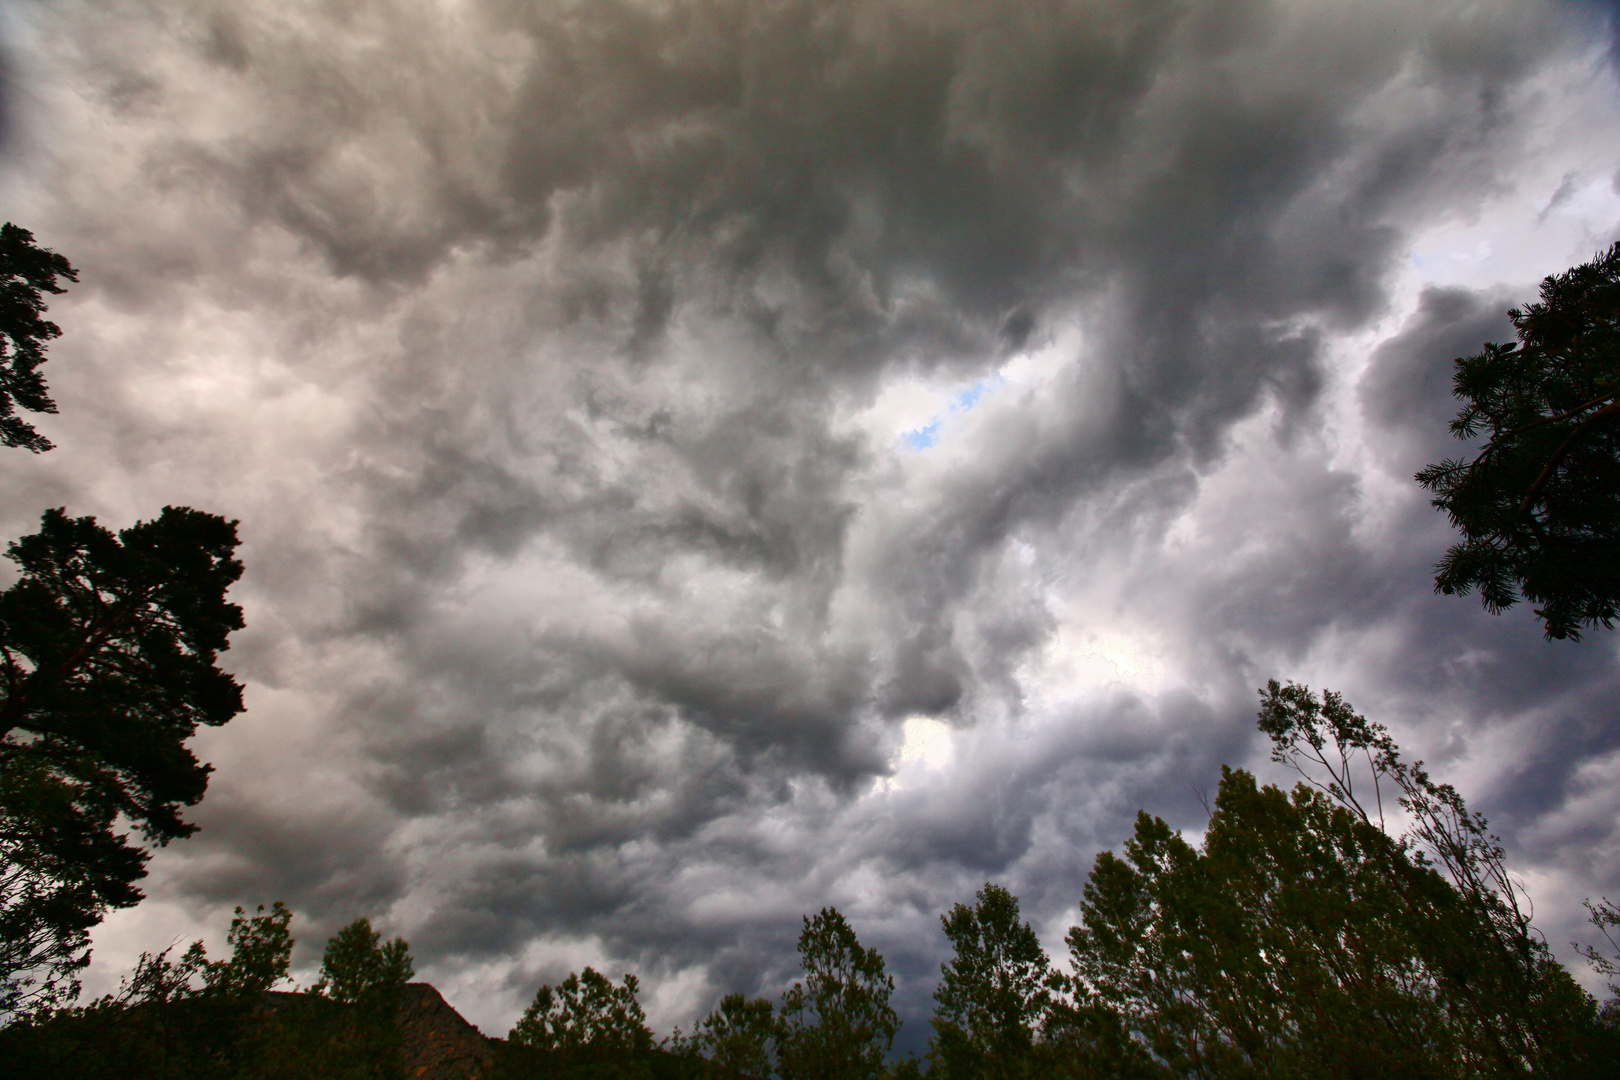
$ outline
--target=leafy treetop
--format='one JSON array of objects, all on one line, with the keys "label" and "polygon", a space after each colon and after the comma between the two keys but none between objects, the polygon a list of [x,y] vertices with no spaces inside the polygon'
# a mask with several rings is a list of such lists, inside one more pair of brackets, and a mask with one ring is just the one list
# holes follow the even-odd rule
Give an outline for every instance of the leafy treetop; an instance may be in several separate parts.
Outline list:
[{"label": "leafy treetop", "polygon": [[196,829],[179,818],[179,809],[201,799],[210,770],[181,745],[199,725],[220,726],[242,711],[241,687],[216,662],[230,632],[243,627],[241,609],[223,598],[243,570],[233,554],[238,542],[234,522],[187,508],[166,507],[158,519],[123,529],[116,537],[90,517],[68,518],[62,510],[46,511],[40,532],[11,544],[6,556],[19,565],[23,577],[0,596],[0,748],[5,763],[26,759],[48,762],[60,775],[81,786],[80,802],[108,801],[159,845]]},{"label": "leafy treetop", "polygon": [[898,1016],[889,1004],[894,985],[877,950],[863,947],[841,912],[829,907],[805,919],[798,945],[805,977],[790,988],[784,996],[777,1042],[779,1071],[784,1080],[865,1080],[883,1075],[885,1061],[899,1027]]},{"label": "leafy treetop", "polygon": [[639,983],[635,975],[627,973],[619,987],[589,966],[581,974],[571,974],[555,987],[542,984],[531,1004],[508,1035],[509,1042],[539,1050],[604,1052],[610,1054],[637,1054],[649,1051],[654,1043],[638,998]]},{"label": "leafy treetop", "polygon": [[241,610],[223,597],[240,574],[235,523],[196,510],[167,507],[158,519],[139,523],[115,535],[89,517],[69,518],[60,509],[45,512],[41,531],[11,544],[7,555],[22,569],[21,579],[0,595],[0,932],[0,1012],[56,986],[68,993],[73,972],[87,960],[87,931],[109,910],[137,903],[147,854],[118,829],[124,820],[157,845],[195,831],[179,812],[201,800],[210,771],[184,744],[199,725],[222,725],[242,710],[241,688],[216,662],[230,632],[242,626]]},{"label": "leafy treetop", "polygon": [[117,1000],[124,1003],[167,1002],[199,996],[246,996],[262,993],[287,978],[294,942],[289,929],[292,912],[278,900],[267,914],[262,904],[252,916],[237,906],[226,940],[232,951],[230,959],[209,961],[202,941],[193,941],[177,963],[168,960],[170,949],[157,954],[143,953],[132,975],[123,981]]},{"label": "leafy treetop", "polygon": [[406,941],[399,937],[382,944],[380,933],[373,929],[368,918],[360,918],[341,929],[331,938],[325,948],[321,976],[313,988],[316,993],[340,1002],[355,1004],[380,996],[396,995],[414,975],[414,964]]},{"label": "leafy treetop", "polygon": [[[1272,738],[1275,758],[1303,775],[1291,793],[1259,784],[1246,771],[1225,769],[1202,846],[1191,845],[1161,819],[1142,813],[1122,856],[1100,854],[1085,887],[1079,924],[1068,935],[1074,974],[1047,1027],[1054,1044],[1095,1064],[1075,1075],[1224,1078],[1572,1076],[1613,1056],[1612,1039],[1593,1002],[1556,961],[1522,915],[1520,894],[1504,868],[1501,846],[1455,791],[1403,760],[1384,728],[1356,714],[1338,695],[1272,682],[1262,693],[1261,727]],[[1392,834],[1383,813],[1400,806],[1408,831]]]},{"label": "leafy treetop", "polygon": [[958,903],[941,920],[946,937],[954,947],[954,958],[942,966],[942,977],[933,994],[937,1005],[932,1022],[935,1034],[929,1057],[944,1080],[997,1080],[1028,1075],[1038,1026],[1051,1005],[1049,960],[1032,927],[1020,918],[1018,900],[1007,889],[989,882],[978,893],[973,907]]},{"label": "leafy treetop", "polygon": [[677,1050],[706,1059],[704,1075],[719,1080],[742,1080],[769,1076],[772,1068],[772,1047],[776,1026],[773,1003],[765,998],[748,999],[743,993],[735,992],[724,996],[715,1010],[699,1022],[689,1039],[678,1034],[674,1040]]}]

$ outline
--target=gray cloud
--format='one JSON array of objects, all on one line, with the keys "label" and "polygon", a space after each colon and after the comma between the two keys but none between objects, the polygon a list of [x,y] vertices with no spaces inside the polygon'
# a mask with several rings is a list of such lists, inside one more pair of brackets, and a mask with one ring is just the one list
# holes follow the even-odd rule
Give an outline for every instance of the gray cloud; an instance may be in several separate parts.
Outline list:
[{"label": "gray cloud", "polygon": [[[1418,240],[1515,204],[1549,119],[1578,107],[1592,74],[1578,21],[1560,8],[1229,4],[505,3],[216,4],[66,4],[16,17],[12,140],[0,184],[14,215],[83,269],[83,284],[60,302],[52,456],[0,461],[12,535],[48,504],[122,521],[177,501],[242,518],[248,627],[231,653],[251,709],[200,748],[220,766],[196,836],[155,861],[151,907],[179,933],[235,903],[282,896],[303,913],[306,943],[362,911],[408,933],[426,971],[495,1031],[539,982],[586,962],[634,965],[650,978],[659,1023],[674,1023],[730,987],[769,993],[791,977],[799,914],[835,902],[891,957],[916,1041],[941,948],[935,915],[991,878],[1009,882],[1054,943],[1096,850],[1120,842],[1139,806],[1196,830],[1221,763],[1254,761],[1253,688],[1272,675],[1328,680],[1461,780],[1538,874],[1595,893],[1616,879],[1611,808],[1598,797],[1611,749],[1612,645],[1550,650],[1529,624],[1430,596],[1428,570],[1447,534],[1408,477],[1447,447],[1448,359],[1495,337],[1540,267],[1491,288],[1411,277]],[[1587,196],[1595,166],[1565,146],[1551,186],[1524,200],[1538,229],[1613,213]],[[119,916],[99,939],[106,958],[140,949],[148,924]],[[1611,111],[1588,134],[1611,149],[1620,127]],[[932,731],[950,751],[931,765],[916,744]],[[932,424],[936,444],[910,450],[900,436]]]}]

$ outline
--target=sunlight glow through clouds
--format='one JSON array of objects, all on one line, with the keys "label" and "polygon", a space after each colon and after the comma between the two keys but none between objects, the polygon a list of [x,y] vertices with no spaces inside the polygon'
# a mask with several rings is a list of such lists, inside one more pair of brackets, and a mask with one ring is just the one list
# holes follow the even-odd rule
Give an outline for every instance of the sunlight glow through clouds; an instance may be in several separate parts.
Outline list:
[{"label": "sunlight glow through clouds", "polygon": [[870,792],[874,795],[882,795],[911,787],[925,775],[943,771],[955,761],[954,732],[950,725],[930,717],[915,715],[904,720],[901,729],[903,738],[894,765],[894,774],[878,780]]},{"label": "sunlight glow through clouds", "polygon": [[930,768],[941,768],[950,763],[953,754],[952,731],[948,724],[927,717],[912,716],[903,723],[904,741],[901,747],[899,759],[901,764],[916,762]]},{"label": "sunlight glow through clouds", "polygon": [[1143,693],[1156,692],[1165,680],[1166,668],[1147,641],[1122,633],[1089,630],[1077,622],[1066,622],[1053,636],[1041,653],[1024,671],[1023,685],[1032,689],[1045,708],[1052,709],[1083,699],[1100,690],[1124,687]]}]

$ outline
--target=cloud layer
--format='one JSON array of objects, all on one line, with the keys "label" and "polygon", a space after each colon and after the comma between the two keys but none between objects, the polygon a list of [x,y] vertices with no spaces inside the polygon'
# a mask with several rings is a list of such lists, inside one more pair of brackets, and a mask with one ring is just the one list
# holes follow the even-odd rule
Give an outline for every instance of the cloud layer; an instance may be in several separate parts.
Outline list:
[{"label": "cloud layer", "polygon": [[66,3],[8,14],[6,214],[73,259],[84,281],[52,309],[65,330],[48,371],[63,413],[42,423],[59,450],[0,462],[10,536],[52,504],[122,523],[180,502],[242,519],[246,629],[229,655],[251,708],[198,746],[219,767],[195,837],[158,856],[146,906],[113,918],[99,938],[102,976],[159,937],[219,924],[232,904],[285,898],[312,941],[361,912],[410,937],[421,968],[490,1032],[503,1032],[536,984],[586,962],[638,970],[666,1027],[730,989],[772,993],[792,976],[799,915],[833,902],[890,958],[917,1041],[942,948],[935,915],[991,878],[1012,886],[1051,943],[1059,940],[1095,851],[1119,843],[1139,806],[1196,830],[1220,764],[1256,761],[1253,688],[1274,675],[1336,686],[1464,789],[1505,835],[1555,942],[1575,932],[1579,899],[1617,885],[1615,642],[1549,647],[1526,615],[1496,619],[1428,588],[1447,531],[1409,477],[1448,448],[1449,359],[1506,333],[1505,307],[1615,235],[1620,112],[1597,13],[1555,5],[1093,2],[211,3]]}]

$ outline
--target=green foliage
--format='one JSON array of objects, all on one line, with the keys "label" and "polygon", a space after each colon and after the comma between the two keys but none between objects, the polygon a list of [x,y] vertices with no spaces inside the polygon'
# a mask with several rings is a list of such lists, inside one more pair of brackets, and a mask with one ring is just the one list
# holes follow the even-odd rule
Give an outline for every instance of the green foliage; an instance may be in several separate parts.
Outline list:
[{"label": "green foliage", "polygon": [[1549,637],[1580,639],[1580,627],[1611,626],[1620,611],[1620,243],[1592,261],[1542,281],[1540,302],[1510,312],[1519,342],[1484,345],[1481,353],[1457,359],[1453,393],[1465,403],[1450,426],[1454,436],[1470,441],[1484,435],[1487,444],[1473,460],[1449,459],[1422,470],[1416,477],[1463,536],[1437,566],[1436,589],[1447,594],[1478,591],[1486,608],[1495,614],[1525,598],[1537,604]]},{"label": "green foliage", "polygon": [[645,1022],[645,1013],[636,998],[640,985],[634,974],[627,974],[619,987],[589,966],[581,974],[570,974],[559,986],[541,985],[530,1005],[508,1035],[509,1042],[538,1049],[564,1051],[588,1051],[616,1054],[644,1053],[652,1047],[653,1037]]},{"label": "green foliage", "polygon": [[117,815],[108,805],[81,805],[76,801],[77,787],[64,781],[45,761],[27,757],[0,758],[0,1018],[65,1004],[78,995],[77,973],[89,962],[88,930],[99,922],[106,908],[128,906],[141,896],[131,883],[143,873],[144,854],[112,832]]},{"label": "green foliage", "polygon": [[58,280],[78,281],[77,273],[65,257],[36,245],[31,232],[8,222],[0,227],[0,445],[26,448],[37,453],[52,448],[51,442],[15,413],[17,407],[44,414],[58,411],[38,368],[45,360],[45,342],[61,335],[59,327],[41,317],[46,309],[43,293],[60,294],[65,291]]},{"label": "green foliage", "polygon": [[715,1010],[699,1022],[690,1039],[678,1041],[689,1051],[706,1059],[703,1076],[727,1080],[768,1076],[772,1069],[772,1048],[776,1025],[773,1003],[766,999],[748,999],[743,993],[732,993],[725,996]]},{"label": "green foliage", "polygon": [[[1453,791],[1430,781],[1419,765],[1405,765],[1383,728],[1358,716],[1335,695],[1272,683],[1263,694],[1262,727],[1271,735],[1278,758],[1306,775],[1291,793],[1259,785],[1247,772],[1225,769],[1202,848],[1191,846],[1161,820],[1142,813],[1121,858],[1108,851],[1098,857],[1085,889],[1080,922],[1068,935],[1073,971],[1069,1003],[1054,1011],[1053,1044],[1072,1047],[1067,1075],[1197,1077],[1493,1077],[1580,1075],[1608,1052],[1595,1006],[1519,917],[1516,894],[1502,895],[1501,848]],[[1390,782],[1414,824],[1407,836],[1391,836],[1378,813],[1380,784]]]},{"label": "green foliage", "polygon": [[589,966],[582,973],[571,974],[556,986],[542,985],[496,1057],[496,1078],[567,1077],[582,1080],[658,1080],[672,1072],[684,1078],[694,1074],[693,1062],[687,1057],[656,1052],[643,1009],[636,998],[640,984],[634,974],[627,974],[618,986]]},{"label": "green foliage", "polygon": [[11,544],[8,553],[23,575],[0,596],[0,932],[0,1014],[61,1002],[75,991],[74,974],[86,959],[87,932],[108,910],[135,904],[147,854],[116,829],[121,818],[159,846],[195,831],[179,813],[202,798],[210,771],[183,745],[199,725],[222,725],[242,710],[241,689],[215,662],[231,631],[242,627],[241,610],[223,597],[240,575],[235,524],[195,510],[169,507],[159,517],[113,534],[88,517],[71,519],[58,509],[44,514],[41,531]]},{"label": "green foliage", "polygon": [[973,908],[959,903],[941,920],[946,937],[954,947],[954,958],[942,966],[942,977],[933,995],[937,1004],[932,1022],[935,1034],[929,1053],[932,1069],[947,1080],[1001,1080],[1036,1075],[1035,1035],[1050,1005],[1049,961],[1032,928],[1020,919],[1018,900],[1004,888],[988,882],[978,894]]},{"label": "green foliage", "polygon": [[346,1051],[372,1063],[379,1075],[402,1075],[405,1069],[403,1042],[397,1020],[404,988],[415,972],[407,941],[398,937],[385,944],[366,918],[360,918],[339,930],[328,942],[324,950],[321,976],[313,988],[314,995],[351,1007],[327,1022]]},{"label": "green foliage", "polygon": [[314,992],[341,1002],[356,1004],[381,996],[397,998],[398,993],[415,973],[407,941],[398,937],[385,944],[366,918],[360,918],[342,929],[330,939],[324,951],[321,977],[314,987]]},{"label": "green foliage", "polygon": [[785,994],[777,1040],[778,1069],[784,1080],[863,1080],[883,1076],[885,1060],[900,1023],[889,1003],[894,984],[878,952],[863,947],[840,912],[830,907],[805,920],[798,946],[805,977]]}]

